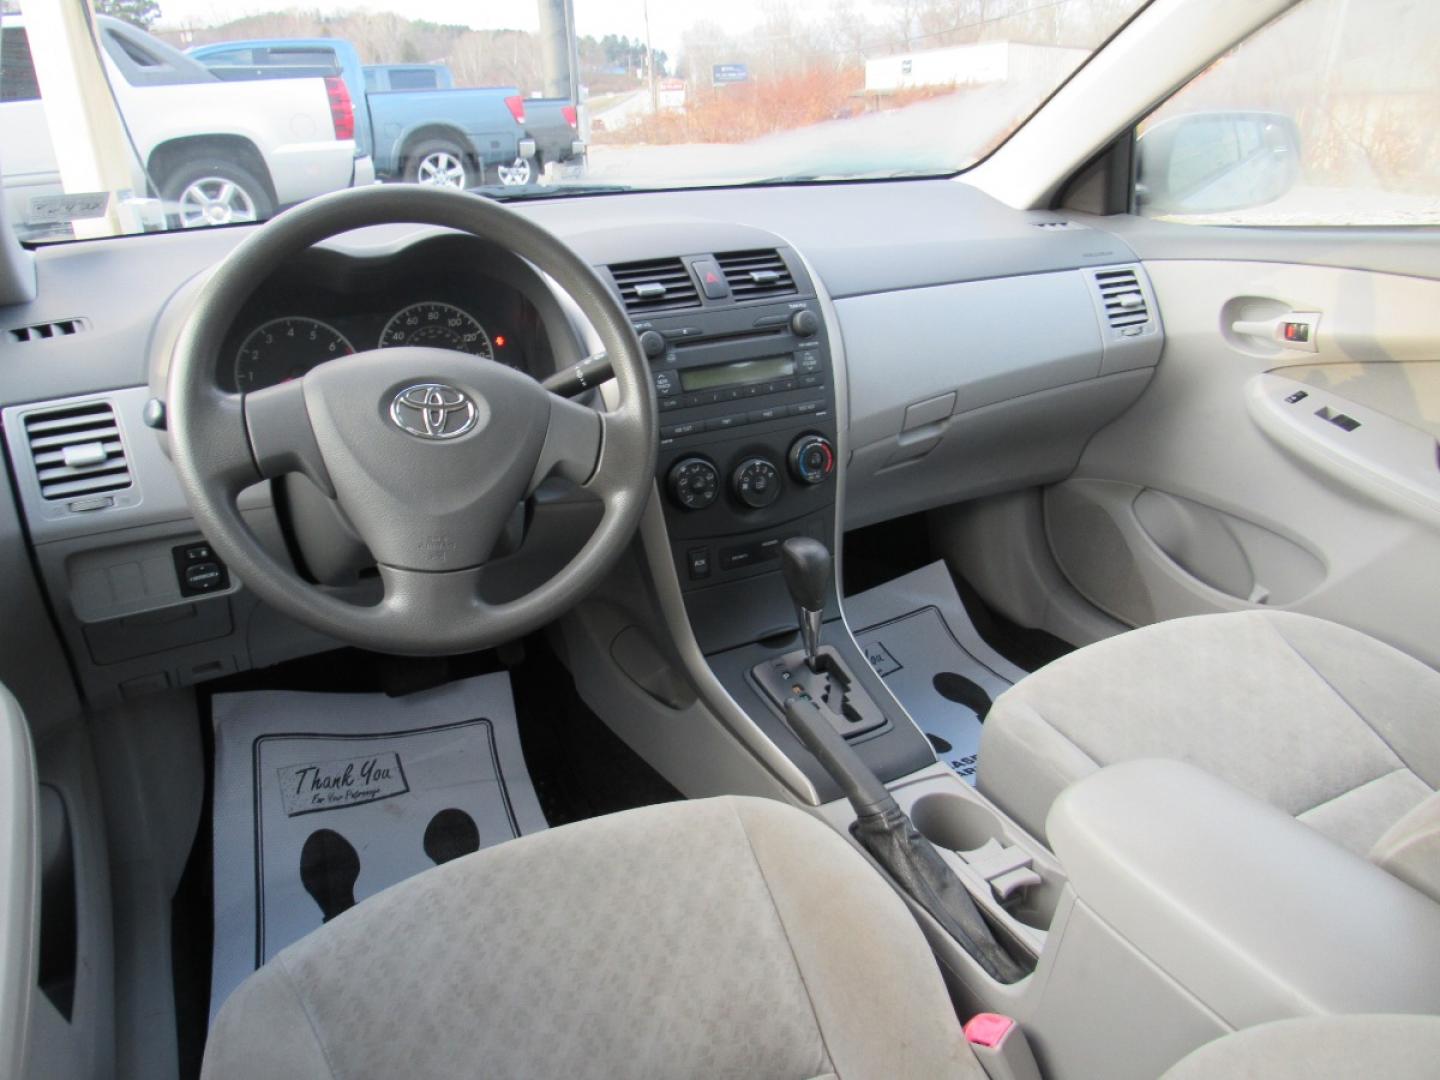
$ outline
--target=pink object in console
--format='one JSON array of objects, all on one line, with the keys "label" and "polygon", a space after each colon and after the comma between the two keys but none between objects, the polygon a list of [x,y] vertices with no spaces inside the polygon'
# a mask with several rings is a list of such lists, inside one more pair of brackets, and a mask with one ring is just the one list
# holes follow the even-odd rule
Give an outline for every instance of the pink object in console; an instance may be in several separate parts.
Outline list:
[{"label": "pink object in console", "polygon": [[992,1048],[997,1046],[1015,1025],[1015,1021],[1009,1017],[992,1013],[982,1013],[974,1016],[964,1026],[963,1031],[968,1042],[975,1045]]}]

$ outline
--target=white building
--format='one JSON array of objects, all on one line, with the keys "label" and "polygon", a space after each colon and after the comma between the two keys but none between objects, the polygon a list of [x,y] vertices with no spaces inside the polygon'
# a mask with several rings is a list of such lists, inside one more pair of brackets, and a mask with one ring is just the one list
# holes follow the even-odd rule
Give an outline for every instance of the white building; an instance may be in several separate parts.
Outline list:
[{"label": "white building", "polygon": [[995,41],[899,54],[866,60],[866,93],[887,93],[916,87],[935,86],[976,86],[1003,83],[1027,83],[1042,82],[1054,85],[1077,67],[1089,54],[1085,49]]}]

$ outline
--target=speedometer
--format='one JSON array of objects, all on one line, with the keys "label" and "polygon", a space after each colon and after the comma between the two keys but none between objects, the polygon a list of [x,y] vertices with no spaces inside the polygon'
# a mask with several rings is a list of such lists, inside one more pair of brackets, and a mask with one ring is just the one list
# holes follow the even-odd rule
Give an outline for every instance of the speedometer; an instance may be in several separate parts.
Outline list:
[{"label": "speedometer", "polygon": [[455,305],[439,302],[420,302],[404,308],[391,318],[382,331],[379,341],[380,348],[399,346],[427,346],[466,352],[489,359],[494,358],[490,339],[481,325],[473,316]]},{"label": "speedometer", "polygon": [[236,356],[234,367],[234,383],[237,391],[250,392],[303,376],[310,370],[326,360],[355,353],[354,347],[344,335],[328,324],[312,318],[295,316],[274,319],[259,326],[246,337]]}]

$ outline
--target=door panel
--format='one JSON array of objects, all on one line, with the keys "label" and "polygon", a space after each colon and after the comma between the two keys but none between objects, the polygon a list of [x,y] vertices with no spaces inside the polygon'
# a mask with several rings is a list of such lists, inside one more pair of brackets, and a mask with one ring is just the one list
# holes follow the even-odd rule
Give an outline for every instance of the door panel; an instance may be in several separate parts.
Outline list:
[{"label": "door panel", "polygon": [[[1046,529],[1053,553],[1069,578],[1092,603],[1132,626],[1190,614],[1268,606],[1326,617],[1367,631],[1440,667],[1440,474],[1436,444],[1440,417],[1440,281],[1360,270],[1270,262],[1153,259],[1147,263],[1165,325],[1166,345],[1155,378],[1136,406],[1092,439],[1072,479],[1046,492]],[[1318,314],[1310,342],[1284,343],[1260,327],[1290,312]]]}]

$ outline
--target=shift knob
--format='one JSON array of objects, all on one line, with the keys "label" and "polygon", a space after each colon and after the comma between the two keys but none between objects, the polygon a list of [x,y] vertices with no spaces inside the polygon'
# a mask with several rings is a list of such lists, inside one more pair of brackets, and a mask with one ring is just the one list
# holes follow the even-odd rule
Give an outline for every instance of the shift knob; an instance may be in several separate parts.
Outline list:
[{"label": "shift knob", "polygon": [[809,537],[795,537],[785,540],[781,552],[782,572],[789,592],[797,607],[806,610],[824,610],[832,569],[832,555],[825,545]]},{"label": "shift knob", "polygon": [[787,588],[796,607],[804,647],[812,670],[816,670],[822,619],[833,567],[831,554],[823,543],[808,537],[796,537],[784,541],[781,552],[782,572]]}]

